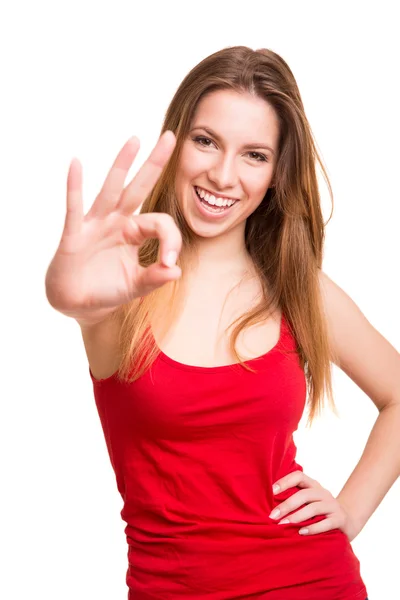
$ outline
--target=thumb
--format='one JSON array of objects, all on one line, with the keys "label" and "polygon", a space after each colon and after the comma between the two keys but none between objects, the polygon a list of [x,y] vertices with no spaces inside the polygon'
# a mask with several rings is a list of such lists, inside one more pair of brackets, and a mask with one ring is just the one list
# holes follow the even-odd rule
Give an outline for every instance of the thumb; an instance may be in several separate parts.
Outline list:
[{"label": "thumb", "polygon": [[149,294],[154,290],[171,281],[181,278],[182,272],[179,266],[175,265],[171,267],[166,267],[159,263],[154,263],[147,267],[143,267],[139,266],[137,277],[137,286],[136,286],[140,296]]}]

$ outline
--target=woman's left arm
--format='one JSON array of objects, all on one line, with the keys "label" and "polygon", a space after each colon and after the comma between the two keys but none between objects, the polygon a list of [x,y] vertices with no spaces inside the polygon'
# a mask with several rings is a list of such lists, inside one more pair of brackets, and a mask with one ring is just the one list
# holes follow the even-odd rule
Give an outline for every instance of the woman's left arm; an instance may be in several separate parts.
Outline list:
[{"label": "woman's left arm", "polygon": [[[369,322],[352,299],[324,273],[320,270],[320,282],[330,342],[336,355],[335,362],[373,401],[379,412],[360,459],[341,491],[335,498],[315,480],[300,471],[293,472],[275,482],[281,487],[277,494],[291,487],[297,486],[305,488],[284,501],[270,516],[286,523],[296,523],[321,514],[327,516],[324,520],[302,529],[298,533],[315,534],[335,528],[341,528],[352,541],[362,529],[400,475],[400,354]],[[290,512],[300,508],[296,513]]]},{"label": "woman's left arm", "polygon": [[337,498],[347,509],[358,524],[361,530],[400,475],[400,353],[372,326],[352,299],[321,270],[320,275],[321,290],[328,324],[330,340],[338,357],[337,365],[368,395],[378,409],[379,414],[368,438],[367,443],[360,459]]}]

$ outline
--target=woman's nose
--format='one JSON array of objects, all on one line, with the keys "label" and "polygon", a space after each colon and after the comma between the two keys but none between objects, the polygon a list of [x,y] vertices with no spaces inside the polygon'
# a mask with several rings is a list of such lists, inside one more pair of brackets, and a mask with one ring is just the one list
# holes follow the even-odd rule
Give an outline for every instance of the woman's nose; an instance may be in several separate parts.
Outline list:
[{"label": "woman's nose", "polygon": [[223,191],[227,188],[231,188],[236,186],[237,181],[237,172],[235,164],[234,158],[226,156],[221,158],[217,161],[209,171],[209,176],[210,180],[214,182],[216,186],[219,190]]}]

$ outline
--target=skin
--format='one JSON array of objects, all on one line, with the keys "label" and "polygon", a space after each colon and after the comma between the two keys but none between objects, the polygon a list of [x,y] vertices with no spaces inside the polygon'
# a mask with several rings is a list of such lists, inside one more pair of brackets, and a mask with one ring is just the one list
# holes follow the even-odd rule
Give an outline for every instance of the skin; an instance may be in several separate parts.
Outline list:
[{"label": "skin", "polygon": [[[264,99],[245,93],[240,93],[230,90],[218,90],[203,98],[197,107],[188,136],[184,143],[176,178],[176,195],[188,225],[197,234],[198,272],[213,272],[217,277],[231,268],[241,268],[249,264],[250,259],[244,245],[245,220],[259,206],[272,183],[279,140],[279,126],[275,111]],[[224,219],[217,221],[209,220],[198,212],[193,196],[193,189],[195,185],[229,198],[235,198],[239,200]],[[218,137],[209,134],[202,127],[210,128]],[[269,146],[271,150],[259,147],[259,143]],[[250,144],[250,148],[243,147]]]}]

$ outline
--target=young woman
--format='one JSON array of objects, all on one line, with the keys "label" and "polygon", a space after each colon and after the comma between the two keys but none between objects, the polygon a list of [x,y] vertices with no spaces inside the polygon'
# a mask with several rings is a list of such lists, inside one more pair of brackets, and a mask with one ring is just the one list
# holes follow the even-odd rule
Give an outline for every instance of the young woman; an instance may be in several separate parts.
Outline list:
[{"label": "young woman", "polygon": [[[81,166],[73,159],[68,176],[66,221],[60,244],[46,274],[46,289],[50,305],[79,322],[89,362],[95,398],[123,507],[128,549],[127,583],[131,600],[172,599],[366,600],[367,592],[351,544],[397,477],[393,460],[395,422],[399,423],[399,353],[372,327],[354,303],[322,270],[324,228],[316,172],[317,161],[330,184],[317,152],[296,82],[286,62],[273,51],[231,46],[206,58],[185,77],[168,108],[158,143],[131,183],[124,182],[140,143],[132,137],[121,150],[88,214],[83,215]],[[334,408],[330,369],[334,361],[374,400],[380,414],[359,464],[336,499],[297,464],[293,436],[308,400],[310,425],[321,408],[325,389]]]}]

